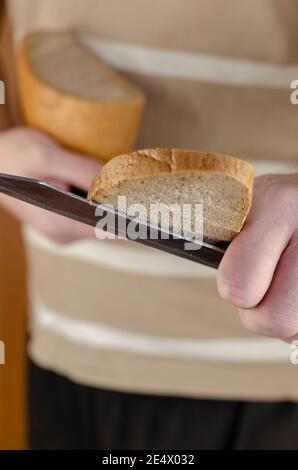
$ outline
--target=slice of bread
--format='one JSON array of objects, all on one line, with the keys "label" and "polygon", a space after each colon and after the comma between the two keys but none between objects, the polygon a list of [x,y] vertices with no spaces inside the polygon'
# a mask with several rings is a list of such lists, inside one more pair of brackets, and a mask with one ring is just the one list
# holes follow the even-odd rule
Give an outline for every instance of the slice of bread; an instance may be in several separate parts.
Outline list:
[{"label": "slice of bread", "polygon": [[[216,241],[230,241],[238,234],[242,227],[251,205],[254,170],[253,166],[246,162],[226,155],[183,150],[157,148],[143,150],[115,157],[105,165],[95,177],[89,190],[88,199],[111,205],[117,209],[118,196],[127,196],[127,207],[136,203],[145,204],[147,211],[147,220],[150,213],[150,204],[179,204],[191,204],[193,209],[196,203],[203,202],[203,228],[204,239]],[[191,219],[191,235],[195,236],[196,228],[194,218],[194,211],[192,210]],[[162,225],[162,217],[156,222]]]},{"label": "slice of bread", "polygon": [[136,138],[145,102],[144,95],[140,90],[125,79],[115,70],[82,45],[73,34],[66,32],[35,32],[26,36],[20,46],[17,56],[17,64],[20,100],[26,121],[31,126],[39,129],[51,135],[66,146],[80,152],[89,154],[106,160],[118,154],[130,151]]}]

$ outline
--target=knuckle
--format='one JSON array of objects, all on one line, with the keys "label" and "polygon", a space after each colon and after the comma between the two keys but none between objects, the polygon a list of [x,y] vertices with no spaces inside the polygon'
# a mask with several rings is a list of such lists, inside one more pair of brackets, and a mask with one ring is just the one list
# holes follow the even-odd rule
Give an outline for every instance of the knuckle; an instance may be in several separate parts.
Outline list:
[{"label": "knuckle", "polygon": [[37,171],[43,171],[44,169],[48,169],[49,164],[51,160],[51,156],[52,150],[44,146],[42,146],[36,143],[32,143],[31,152],[32,152],[32,156],[34,160],[37,167]]},{"label": "knuckle", "polygon": [[220,294],[223,299],[232,304],[242,308],[251,308],[258,304],[259,296],[257,286],[253,283],[248,283],[240,278],[226,279],[219,278],[218,283],[218,289]]},{"label": "knuckle", "polygon": [[50,239],[56,241],[58,241],[61,236],[62,236],[61,232],[57,226],[56,224],[49,224],[47,220],[42,218],[41,218],[39,222],[38,230],[45,236]]},{"label": "knuckle", "polygon": [[31,158],[29,164],[32,165],[33,160],[35,171],[38,172],[42,172],[48,169],[53,157],[54,149],[53,145],[46,139],[42,136],[37,133],[37,131],[30,129],[26,136],[26,142],[23,143],[26,147],[27,151]]},{"label": "knuckle", "polygon": [[297,333],[297,328],[289,320],[286,316],[279,312],[271,312],[267,311],[262,313],[259,317],[258,322],[260,329],[265,331],[272,336],[278,338],[285,340],[290,338]]},{"label": "knuckle", "polygon": [[297,186],[288,182],[281,182],[277,180],[272,181],[270,190],[271,197],[274,202],[275,209],[280,213],[281,217],[284,215],[288,216],[289,212],[295,211],[297,210],[297,206],[298,192]]},{"label": "knuckle", "polygon": [[270,311],[265,311],[261,308],[257,308],[252,310],[240,310],[239,313],[241,322],[244,327],[249,330],[253,332],[261,334],[267,336],[278,338],[282,340],[287,340],[293,337],[297,334],[298,328],[294,325],[289,322],[283,315],[275,313],[274,314]]},{"label": "knuckle", "polygon": [[239,310],[239,314],[241,323],[242,323],[243,327],[250,331],[254,332],[258,331],[258,328],[256,327],[256,323],[252,317],[256,313],[252,310]]},{"label": "knuckle", "polygon": [[[285,251],[285,254],[289,257],[295,259],[296,259],[298,252],[298,229],[296,229],[290,242]],[[298,280],[298,269],[297,271],[297,282]]]}]

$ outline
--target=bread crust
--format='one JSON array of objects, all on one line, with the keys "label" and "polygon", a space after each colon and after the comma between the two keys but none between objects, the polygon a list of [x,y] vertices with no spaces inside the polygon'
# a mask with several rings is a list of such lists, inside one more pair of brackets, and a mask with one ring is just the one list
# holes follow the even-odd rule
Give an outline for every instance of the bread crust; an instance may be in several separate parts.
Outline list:
[{"label": "bread crust", "polygon": [[57,90],[39,79],[31,69],[26,48],[26,37],[20,44],[17,55],[17,66],[20,100],[25,119],[29,125],[49,134],[67,147],[79,152],[91,155],[107,161],[112,157],[121,153],[130,151],[134,143],[139,127],[145,103],[144,94],[136,87],[123,78],[123,85],[128,87],[135,96],[127,100],[88,100]]},{"label": "bread crust", "polygon": [[88,200],[100,200],[100,196],[106,191],[121,185],[126,182],[159,175],[183,172],[196,172],[223,173],[234,178],[247,187],[249,198],[251,195],[253,182],[255,171],[252,165],[244,161],[224,154],[178,149],[157,148],[153,149],[146,149],[115,157],[102,167],[102,168],[95,176],[90,187],[88,195]]}]

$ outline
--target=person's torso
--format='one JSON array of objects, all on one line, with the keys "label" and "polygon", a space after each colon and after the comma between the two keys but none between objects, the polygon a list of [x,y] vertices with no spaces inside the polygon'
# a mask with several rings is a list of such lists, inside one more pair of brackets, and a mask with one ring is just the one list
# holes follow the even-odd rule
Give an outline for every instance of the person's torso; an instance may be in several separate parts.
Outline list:
[{"label": "person's torso", "polygon": [[[136,147],[178,147],[227,153],[256,162],[258,173],[285,171],[297,159],[298,137],[298,110],[290,103],[290,84],[298,75],[298,6],[295,0],[167,0],[9,0],[15,42],[32,29],[70,29],[77,33],[83,42],[142,88],[147,98],[146,109]],[[39,362],[90,384],[101,384],[147,391],[197,395],[240,396],[278,396],[284,392],[283,385],[274,388],[263,370],[264,363],[270,368],[280,362],[288,367],[288,348],[266,339],[258,340],[240,326],[236,311],[220,300],[216,293],[215,273],[207,268],[149,250],[135,248],[128,244],[111,245],[96,241],[84,241],[65,248],[58,247],[29,230],[27,235],[31,280],[36,295],[35,310],[40,313],[34,350]],[[246,367],[257,366],[259,385],[245,379]],[[212,371],[224,364],[226,374],[218,381]],[[294,380],[286,390],[297,388]]]}]

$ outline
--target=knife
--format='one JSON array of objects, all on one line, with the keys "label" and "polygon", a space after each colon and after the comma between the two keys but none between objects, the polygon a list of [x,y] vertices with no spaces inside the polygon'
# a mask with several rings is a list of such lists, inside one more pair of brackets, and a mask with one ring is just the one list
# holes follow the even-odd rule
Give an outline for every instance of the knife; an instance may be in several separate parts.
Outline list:
[{"label": "knife", "polygon": [[[229,243],[213,243],[205,241],[191,240],[167,231],[160,227],[153,226],[146,222],[117,211],[110,206],[89,201],[85,198],[71,192],[64,191],[44,181],[0,173],[0,192],[7,195],[44,209],[83,223],[95,227],[104,216],[106,221],[108,217],[116,223],[111,224],[114,230],[110,230],[109,224],[102,225],[101,229],[105,230],[134,241],[181,257],[217,269]],[[136,237],[137,227],[142,227],[142,233],[155,233],[154,237]],[[190,241],[194,249],[186,249]]]}]

